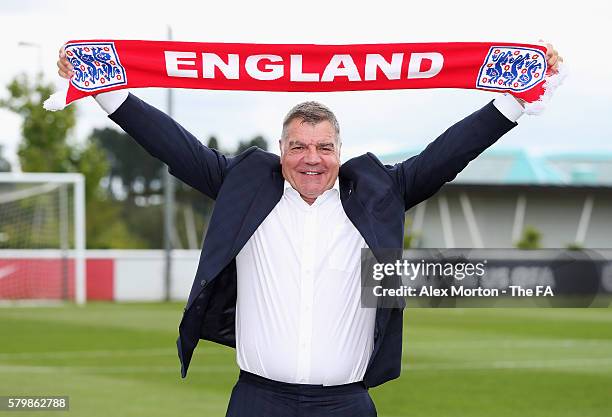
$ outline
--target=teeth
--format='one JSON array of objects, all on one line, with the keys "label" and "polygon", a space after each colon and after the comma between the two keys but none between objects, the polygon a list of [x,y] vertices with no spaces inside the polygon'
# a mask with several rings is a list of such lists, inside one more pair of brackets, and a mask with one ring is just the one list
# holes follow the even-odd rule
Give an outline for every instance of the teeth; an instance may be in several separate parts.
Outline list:
[{"label": "teeth", "polygon": [[310,172],[305,172],[306,175],[317,175],[321,173],[316,172],[308,171]]}]

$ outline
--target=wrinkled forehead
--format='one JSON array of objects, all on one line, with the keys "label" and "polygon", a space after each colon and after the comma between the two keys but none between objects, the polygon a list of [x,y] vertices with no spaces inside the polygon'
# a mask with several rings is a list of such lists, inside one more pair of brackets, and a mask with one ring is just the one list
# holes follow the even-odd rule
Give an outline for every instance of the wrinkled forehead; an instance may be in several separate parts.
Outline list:
[{"label": "wrinkled forehead", "polygon": [[335,130],[332,124],[326,120],[314,123],[300,119],[294,119],[287,125],[282,138],[286,143],[293,143],[298,142],[306,144],[336,143],[337,139]]}]

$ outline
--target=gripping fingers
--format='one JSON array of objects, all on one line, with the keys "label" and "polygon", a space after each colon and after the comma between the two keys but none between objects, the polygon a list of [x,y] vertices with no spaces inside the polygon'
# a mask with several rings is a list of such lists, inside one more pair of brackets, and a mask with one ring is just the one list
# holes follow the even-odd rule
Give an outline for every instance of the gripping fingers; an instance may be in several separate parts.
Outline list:
[{"label": "gripping fingers", "polygon": [[59,58],[57,62],[58,73],[62,78],[70,79],[74,73],[73,68],[71,64],[68,60],[65,52],[64,45],[59,50],[59,55],[58,53]]}]

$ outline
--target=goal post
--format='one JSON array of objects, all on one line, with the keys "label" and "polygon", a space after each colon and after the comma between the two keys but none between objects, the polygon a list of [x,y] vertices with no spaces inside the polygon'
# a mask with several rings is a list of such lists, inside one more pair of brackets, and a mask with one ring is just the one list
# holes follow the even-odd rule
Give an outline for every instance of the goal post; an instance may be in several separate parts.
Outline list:
[{"label": "goal post", "polygon": [[0,173],[0,300],[70,300],[80,304],[86,304],[85,223],[85,185],[84,176],[79,173],[11,173]]}]

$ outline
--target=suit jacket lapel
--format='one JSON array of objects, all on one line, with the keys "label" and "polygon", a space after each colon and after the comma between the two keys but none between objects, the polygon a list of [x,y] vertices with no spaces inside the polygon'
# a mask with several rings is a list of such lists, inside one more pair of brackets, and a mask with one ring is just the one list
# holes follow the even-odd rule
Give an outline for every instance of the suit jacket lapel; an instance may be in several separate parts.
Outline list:
[{"label": "suit jacket lapel", "polygon": [[275,207],[282,197],[284,180],[280,170],[275,170],[271,172],[272,181],[263,181],[257,191],[253,196],[251,203],[246,212],[235,241],[232,247],[230,259],[234,258],[246,243],[260,225]]},{"label": "suit jacket lapel", "polygon": [[353,189],[354,186],[352,181],[346,178],[340,177],[340,197],[343,208],[348,218],[361,234],[368,246],[374,253],[377,258],[376,254],[379,248],[379,244],[370,217],[357,197]]}]

